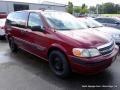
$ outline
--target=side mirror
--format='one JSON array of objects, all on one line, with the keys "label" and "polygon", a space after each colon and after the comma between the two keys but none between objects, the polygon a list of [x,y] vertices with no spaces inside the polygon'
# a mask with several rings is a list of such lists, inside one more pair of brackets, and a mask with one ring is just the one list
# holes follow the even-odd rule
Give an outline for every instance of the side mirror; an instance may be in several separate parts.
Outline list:
[{"label": "side mirror", "polygon": [[119,25],[120,23],[120,22],[115,22],[115,24]]},{"label": "side mirror", "polygon": [[41,26],[35,26],[31,27],[31,30],[34,31],[38,31],[43,32],[44,30],[45,29],[41,28]]}]

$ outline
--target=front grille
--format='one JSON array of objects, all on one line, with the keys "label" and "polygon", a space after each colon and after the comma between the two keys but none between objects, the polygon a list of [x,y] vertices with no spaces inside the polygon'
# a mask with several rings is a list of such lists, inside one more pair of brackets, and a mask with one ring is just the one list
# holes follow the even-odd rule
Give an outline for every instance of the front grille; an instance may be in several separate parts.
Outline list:
[{"label": "front grille", "polygon": [[102,55],[110,54],[113,50],[114,48],[114,44],[115,46],[114,41],[111,42],[102,46],[98,47],[98,49]]}]

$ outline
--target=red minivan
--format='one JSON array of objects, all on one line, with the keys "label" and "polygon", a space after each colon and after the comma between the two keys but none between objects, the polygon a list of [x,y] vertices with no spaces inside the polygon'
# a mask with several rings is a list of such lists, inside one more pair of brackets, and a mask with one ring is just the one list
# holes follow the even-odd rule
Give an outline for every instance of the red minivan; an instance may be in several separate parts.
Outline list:
[{"label": "red minivan", "polygon": [[119,49],[112,38],[104,36],[105,35],[101,34],[96,31],[89,30],[85,25],[81,23],[73,16],[65,12],[49,10],[42,11],[38,10],[26,10],[22,11],[19,11],[10,13],[7,17],[5,29],[6,29],[6,37],[9,42],[10,50],[11,48],[12,52],[16,52],[19,50],[17,49],[22,49],[45,60],[47,60],[49,63],[50,68],[57,76],[64,77],[68,76],[71,72],[75,71],[88,74],[89,73],[97,73],[104,70],[105,69],[115,60]]}]

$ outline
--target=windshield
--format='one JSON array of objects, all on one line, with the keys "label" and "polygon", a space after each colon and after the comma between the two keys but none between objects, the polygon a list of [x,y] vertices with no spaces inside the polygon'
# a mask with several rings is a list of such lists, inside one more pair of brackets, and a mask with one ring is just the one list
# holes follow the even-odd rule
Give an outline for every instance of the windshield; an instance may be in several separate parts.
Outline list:
[{"label": "windshield", "polygon": [[49,25],[53,28],[59,30],[71,30],[80,29],[84,29],[88,27],[82,23],[81,23],[73,16],[67,13],[63,12],[44,12],[44,15]]},{"label": "windshield", "polygon": [[82,18],[80,21],[85,23],[89,28],[95,28],[104,26],[100,23],[92,19],[90,19],[87,18],[83,20]]},{"label": "windshield", "polygon": [[4,26],[5,24],[6,19],[0,19],[0,26]]}]

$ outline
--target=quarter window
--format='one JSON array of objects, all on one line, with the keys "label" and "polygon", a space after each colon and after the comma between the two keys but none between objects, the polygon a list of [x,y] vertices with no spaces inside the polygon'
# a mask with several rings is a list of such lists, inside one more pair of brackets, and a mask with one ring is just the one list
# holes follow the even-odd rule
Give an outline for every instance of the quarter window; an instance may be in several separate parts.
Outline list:
[{"label": "quarter window", "polygon": [[26,26],[26,22],[28,17],[28,13],[26,12],[13,12],[15,13],[10,13],[12,14],[8,15],[7,22],[8,25],[14,26],[22,28],[25,28]]}]

